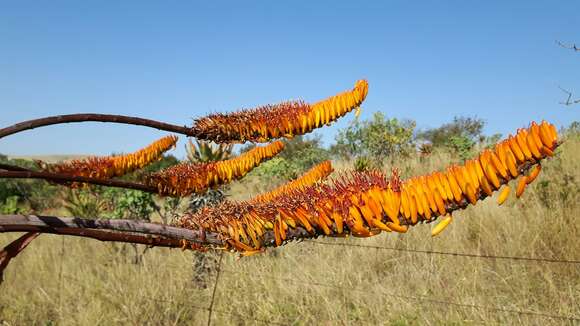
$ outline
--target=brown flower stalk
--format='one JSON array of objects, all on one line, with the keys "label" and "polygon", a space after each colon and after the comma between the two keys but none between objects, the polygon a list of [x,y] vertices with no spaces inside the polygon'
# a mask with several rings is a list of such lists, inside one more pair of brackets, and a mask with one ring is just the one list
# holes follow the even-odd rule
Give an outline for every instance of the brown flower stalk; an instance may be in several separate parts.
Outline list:
[{"label": "brown flower stalk", "polygon": [[[459,165],[450,166],[447,170],[401,181],[396,171],[389,178],[377,171],[351,173],[330,184],[318,184],[292,191],[266,202],[226,202],[220,205],[202,209],[199,213],[183,216],[179,226],[195,230],[203,230],[211,234],[217,233],[227,248],[249,254],[261,251],[265,246],[279,246],[290,240],[322,235],[331,236],[349,235],[367,237],[382,232],[406,232],[409,226],[425,222],[432,222],[442,216],[446,216],[432,231],[433,236],[439,234],[451,221],[450,213],[490,196],[511,180],[520,178],[516,196],[520,197],[527,184],[533,182],[540,170],[540,161],[551,156],[558,145],[555,126],[543,121],[540,125],[532,123],[529,128],[519,130],[517,134],[497,144],[493,150],[485,150],[476,158]],[[504,190],[499,199],[502,204],[506,197]]]},{"label": "brown flower stalk", "polygon": [[194,193],[202,193],[211,187],[231,182],[232,180],[241,178],[262,162],[276,156],[284,147],[284,143],[277,141],[262,147],[256,147],[232,159],[221,161],[206,163],[185,163],[176,165],[148,176],[145,181],[146,184],[158,188],[160,194],[175,196],[184,196]]},{"label": "brown flower stalk", "polygon": [[252,109],[243,110],[226,114],[219,113],[196,119],[192,128],[193,133],[197,139],[209,140],[220,143],[244,142],[248,141],[263,142],[282,137],[290,138],[296,135],[305,134],[325,124],[330,124],[352,110],[359,107],[366,97],[368,90],[368,83],[364,80],[357,81],[353,90],[344,92],[311,105],[301,101],[291,101],[273,105],[268,105]]},{"label": "brown flower stalk", "polygon": [[163,153],[174,147],[178,139],[175,135],[170,135],[162,138],[156,141],[144,148],[130,154],[116,156],[98,157],[92,157],[80,160],[74,160],[62,163],[46,165],[42,164],[45,172],[100,179],[108,179],[124,175],[144,167],[153,162],[160,159]]}]

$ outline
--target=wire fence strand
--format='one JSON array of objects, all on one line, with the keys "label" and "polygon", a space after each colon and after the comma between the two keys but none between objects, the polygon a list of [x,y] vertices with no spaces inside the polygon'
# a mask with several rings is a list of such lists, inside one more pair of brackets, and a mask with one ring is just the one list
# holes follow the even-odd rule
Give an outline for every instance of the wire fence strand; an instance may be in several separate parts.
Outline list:
[{"label": "wire fence strand", "polygon": [[[503,313],[570,321],[575,322],[580,321],[580,316],[569,316],[553,314],[545,312],[529,311],[524,310],[480,305],[468,303],[451,301],[442,299],[425,296],[412,296],[386,292],[382,291],[381,294],[390,297],[426,303],[431,303],[446,306],[452,306],[464,309],[472,309],[490,311],[494,311]],[[225,269],[221,267],[223,259],[223,251],[218,264],[218,269],[209,307],[194,305],[188,305],[194,309],[208,311],[208,325],[211,325],[212,312],[224,316],[237,316],[263,324],[276,325],[283,325],[292,324],[289,322],[278,322],[270,320],[258,319],[248,315],[237,312],[226,311],[213,307],[217,304],[216,297],[216,290],[220,277],[229,277],[235,274],[242,274],[250,276],[257,276],[246,271]],[[447,255],[483,258],[495,258],[533,261],[537,259],[529,257],[497,256],[422,250],[407,249],[367,245],[334,243],[317,241],[306,240],[306,241],[322,245],[331,245],[353,247],[358,247],[389,250],[406,251],[418,253]],[[277,277],[270,275],[264,276],[261,274],[262,277],[276,281],[303,284],[332,289],[339,289],[368,294],[370,291],[355,287],[310,281],[292,278]],[[538,260],[544,262],[570,263],[574,264],[578,263],[577,261],[561,260]],[[159,298],[145,298],[148,300],[177,304],[177,302]],[[72,280],[77,284],[82,285],[81,281],[67,276],[67,279]]]},{"label": "wire fence strand", "polygon": [[[556,315],[543,312],[526,311],[519,309],[513,309],[472,304],[450,301],[422,296],[420,297],[381,292],[381,294],[392,297],[409,300],[422,302],[426,302],[444,305],[449,305],[463,308],[467,308],[480,310],[495,311],[514,314],[549,318],[554,319],[574,321],[580,321],[580,317],[574,316],[570,316]],[[360,292],[368,295],[368,291],[358,288],[325,283],[315,282],[288,278],[284,278],[272,276],[266,276],[266,278],[284,282],[299,283],[322,287]],[[250,275],[249,272],[229,270],[225,269],[222,271],[233,274],[243,274]]]},{"label": "wire fence strand", "polygon": [[211,325],[211,323],[213,308],[215,300],[216,291],[217,289],[220,276],[223,258],[223,251],[221,251],[216,273],[216,278],[213,289],[209,308],[207,324],[209,326]]},{"label": "wire fence strand", "polygon": [[507,260],[530,262],[556,263],[571,264],[580,264],[580,260],[555,259],[549,258],[541,258],[517,256],[492,255],[468,253],[437,251],[428,250],[410,249],[392,247],[369,245],[327,242],[323,241],[304,240],[304,241],[318,245],[320,245],[366,248],[372,249],[398,251],[416,253],[429,254],[444,255],[462,257]]},{"label": "wire fence strand", "polygon": [[[250,316],[246,314],[242,314],[236,311],[236,315],[240,316],[245,318],[244,321],[250,320],[265,324],[272,325],[287,325],[291,323],[285,323],[277,322],[269,320],[261,319]],[[146,298],[146,299],[154,302],[158,302],[169,303],[175,305],[179,304],[178,302],[171,300],[162,299],[158,298]],[[234,313],[218,309],[212,308],[212,311],[217,314],[225,316],[234,316]],[[195,305],[190,305],[188,306],[194,309],[204,311],[209,311],[211,307],[207,307]]]},{"label": "wire fence strand", "polygon": [[[212,312],[224,316],[239,316],[244,318],[244,321],[250,320],[265,324],[272,325],[286,325],[293,324],[290,322],[279,322],[268,320],[256,318],[239,312],[234,313],[212,307],[201,306],[193,304],[188,304],[189,307],[196,310],[205,311],[209,312],[211,308]],[[144,296],[143,299],[154,302],[159,302],[168,303],[174,306],[178,306],[184,303],[171,300],[165,299],[157,297],[148,297]],[[78,279],[71,274],[67,274],[65,278],[78,286],[86,286],[85,282]]]}]

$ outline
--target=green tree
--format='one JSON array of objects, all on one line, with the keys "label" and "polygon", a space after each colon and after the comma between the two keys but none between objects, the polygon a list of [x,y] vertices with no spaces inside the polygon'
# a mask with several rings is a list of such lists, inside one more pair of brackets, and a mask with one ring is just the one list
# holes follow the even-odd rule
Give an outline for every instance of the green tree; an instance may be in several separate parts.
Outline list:
[{"label": "green tree", "polygon": [[417,140],[429,143],[434,148],[444,148],[449,149],[464,159],[470,156],[474,146],[478,143],[484,143],[488,139],[482,134],[485,123],[482,119],[474,117],[454,117],[453,121],[444,124],[437,128],[428,129],[417,133]]},{"label": "green tree", "polygon": [[381,164],[387,157],[402,156],[407,156],[415,150],[413,135],[416,124],[413,120],[399,120],[395,118],[388,119],[380,112],[376,112],[371,120],[360,121],[356,120],[347,128],[340,130],[336,138],[336,144],[331,147],[331,152],[335,155],[347,159],[371,160],[377,164]]},{"label": "green tree", "polygon": [[433,144],[434,147],[449,145],[449,140],[453,137],[460,138],[464,138],[474,143],[483,140],[483,129],[485,125],[485,121],[476,117],[454,117],[453,121],[444,124],[437,128],[429,129],[418,133],[417,138],[428,141]]},{"label": "green tree", "polygon": [[137,190],[113,188],[104,188],[101,196],[107,199],[110,217],[122,219],[136,219],[149,221],[151,215],[155,209],[156,204],[155,203],[152,194]]},{"label": "green tree", "polygon": [[[57,187],[45,181],[41,180],[6,179],[0,182],[0,209],[7,212],[40,212],[46,209],[57,205]],[[36,170],[37,166],[34,161],[21,159],[9,159],[7,156],[0,154],[0,163]]]}]

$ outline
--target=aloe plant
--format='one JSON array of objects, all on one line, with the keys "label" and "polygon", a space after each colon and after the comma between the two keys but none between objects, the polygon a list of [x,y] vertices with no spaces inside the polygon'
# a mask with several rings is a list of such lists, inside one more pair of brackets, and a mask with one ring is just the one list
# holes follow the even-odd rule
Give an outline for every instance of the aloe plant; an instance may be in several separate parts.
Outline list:
[{"label": "aloe plant", "polygon": [[233,146],[233,144],[216,144],[212,142],[208,141],[199,140],[195,140],[195,144],[190,138],[186,146],[187,159],[193,163],[201,163],[218,161],[225,160],[231,157]]}]

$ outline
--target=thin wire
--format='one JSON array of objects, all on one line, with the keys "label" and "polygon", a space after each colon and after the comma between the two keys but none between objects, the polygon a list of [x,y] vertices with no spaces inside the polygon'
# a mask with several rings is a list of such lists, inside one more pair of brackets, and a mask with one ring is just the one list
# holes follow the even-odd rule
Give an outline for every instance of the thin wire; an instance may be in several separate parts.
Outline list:
[{"label": "thin wire", "polygon": [[580,264],[580,260],[550,259],[552,258],[539,258],[516,256],[509,256],[491,255],[467,253],[436,251],[412,249],[408,249],[382,246],[368,245],[355,244],[326,242],[322,241],[304,240],[303,241],[321,245],[368,248],[374,249],[399,251],[408,252],[430,254],[444,255],[475,258],[496,259],[502,259],[520,261],[529,261],[553,263]]},{"label": "thin wire", "polygon": [[222,262],[223,258],[223,251],[221,251],[219,260],[217,268],[216,280],[215,281],[210,304],[209,309],[207,324],[209,326],[211,325],[211,321],[213,309],[215,298],[217,288],[221,271]]},{"label": "thin wire", "polygon": [[[459,307],[502,312],[515,314],[526,315],[539,316],[548,318],[575,321],[580,321],[580,317],[570,316],[554,315],[542,312],[524,311],[520,310],[486,306],[448,301],[426,297],[420,297],[408,296],[390,293],[385,293],[381,292],[381,294],[397,298],[406,299],[423,302],[428,302],[446,305],[451,305]],[[343,286],[324,283],[314,282],[287,278],[283,278],[271,276],[266,276],[269,278],[275,280],[286,282],[300,283],[335,289],[342,289],[351,291],[355,291],[368,294],[368,291],[352,287]],[[224,272],[252,275],[248,272],[228,270],[224,270]]]},{"label": "thin wire", "polygon": [[[244,320],[253,320],[262,323],[272,325],[285,325],[292,324],[289,322],[284,323],[255,318],[245,314],[238,313],[236,314],[247,319]],[[176,301],[158,298],[141,297],[143,299],[155,302],[160,302],[169,303],[175,306],[182,304]],[[67,280],[71,280],[77,285],[81,286],[85,286],[86,282],[80,280],[71,275],[66,275]],[[226,311],[213,308],[212,311],[219,314],[224,315],[234,316],[234,314]],[[189,307],[198,310],[209,311],[210,307],[199,306],[190,304]]]},{"label": "thin wire", "polygon": [[[381,292],[382,295],[422,302],[429,302],[444,305],[450,305],[463,308],[468,308],[481,310],[496,311],[507,313],[540,317],[555,319],[575,321],[580,321],[580,317],[574,316],[555,315],[542,312],[526,311],[487,306],[483,306],[472,304],[449,301],[427,297],[419,297],[402,295],[398,294]],[[343,286],[324,283],[301,280],[281,277],[267,276],[270,279],[285,282],[300,283],[329,288],[334,289],[340,289],[358,292],[368,294],[368,291],[353,287]],[[192,305],[188,305],[192,308],[200,310],[212,311],[220,314],[233,316],[232,312],[214,309],[211,307],[207,307]],[[243,314],[238,315],[259,322],[266,324],[281,325],[285,325],[290,324],[259,319]],[[256,276],[248,272],[236,270],[223,269],[224,274],[225,278],[232,274],[243,274],[252,276]],[[175,301],[156,298],[149,298],[145,297],[144,299],[155,301],[177,304]],[[72,280],[76,283],[81,284],[85,283],[68,275],[67,279]]]},{"label": "thin wire", "polygon": [[[245,320],[253,320],[262,323],[270,325],[287,325],[290,323],[283,323],[277,322],[251,317],[245,314],[237,314],[240,316],[246,318]],[[175,305],[179,304],[175,301],[156,298],[144,298],[151,301],[169,303]],[[216,309],[212,309],[212,311],[218,314],[225,315],[234,316],[234,314],[230,312],[225,311]],[[210,307],[199,306],[195,305],[189,305],[191,308],[199,310],[208,311],[210,310]]]},{"label": "thin wire", "polygon": [[61,320],[62,322],[62,304],[63,274],[63,262],[65,257],[67,257],[65,253],[65,237],[61,235],[61,256],[59,270],[59,288],[62,291],[58,291],[58,296],[59,312]]}]

